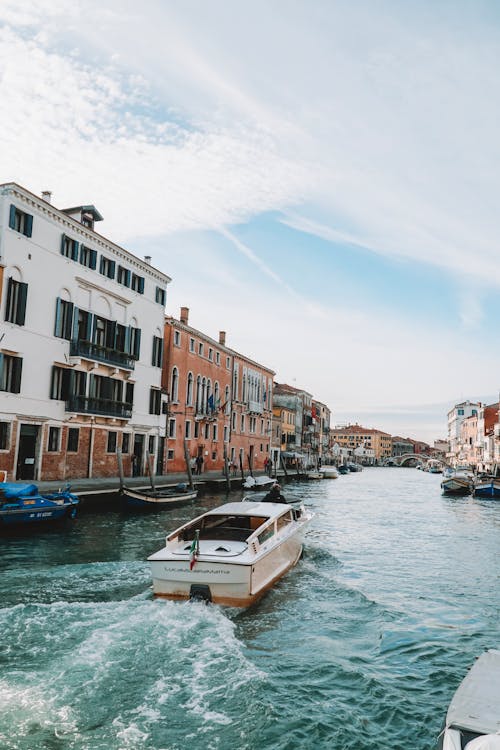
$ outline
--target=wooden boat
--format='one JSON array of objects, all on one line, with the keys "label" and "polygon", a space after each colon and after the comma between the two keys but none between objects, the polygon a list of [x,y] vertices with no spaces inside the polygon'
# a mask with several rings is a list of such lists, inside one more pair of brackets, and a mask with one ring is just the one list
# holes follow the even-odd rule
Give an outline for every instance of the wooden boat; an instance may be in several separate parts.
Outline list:
[{"label": "wooden boat", "polygon": [[473,480],[471,476],[464,472],[456,472],[447,478],[442,480],[441,485],[442,493],[445,495],[449,495],[462,496],[471,494],[473,490],[474,486]]},{"label": "wooden boat", "polygon": [[306,472],[306,479],[309,480],[320,480],[324,478],[322,472],[318,471],[311,470]]},{"label": "wooden boat", "polygon": [[340,474],[344,475],[349,473],[349,469],[347,465],[345,464],[341,464],[340,466],[339,464],[338,470],[339,474]]},{"label": "wooden boat", "polygon": [[187,503],[197,498],[198,490],[189,487],[186,483],[180,483],[174,486],[156,489],[135,489],[124,485],[120,490],[120,494],[130,508],[155,509],[156,510],[179,506]]},{"label": "wooden boat", "polygon": [[58,521],[75,518],[79,501],[76,495],[72,494],[69,487],[56,493],[40,494],[35,484],[21,484],[10,482],[2,482],[0,486],[0,526],[37,523],[42,522]]},{"label": "wooden boat", "polygon": [[249,606],[256,601],[298,561],[302,553],[303,533],[312,516],[302,505],[296,508],[286,504],[245,499],[241,502],[228,503],[207,512],[167,535],[165,547],[149,557],[153,581],[153,592],[155,596],[173,599],[200,598],[208,602],[231,606]]},{"label": "wooden boat", "polygon": [[453,696],[445,718],[444,727],[438,739],[436,750],[500,750],[500,651],[492,649],[482,654],[473,665]]},{"label": "wooden boat", "polygon": [[496,477],[481,478],[477,481],[474,487],[474,496],[482,498],[495,499],[500,499],[500,478]]}]

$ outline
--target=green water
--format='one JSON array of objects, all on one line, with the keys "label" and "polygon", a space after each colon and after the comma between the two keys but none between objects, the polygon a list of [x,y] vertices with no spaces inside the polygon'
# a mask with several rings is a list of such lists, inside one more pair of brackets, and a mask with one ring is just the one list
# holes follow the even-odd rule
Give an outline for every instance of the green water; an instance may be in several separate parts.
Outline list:
[{"label": "green water", "polygon": [[235,750],[325,748],[341,750],[432,749],[451,695],[475,657],[486,648],[500,646],[499,575],[500,503],[469,498],[446,499],[439,492],[440,476],[394,468],[365,470],[361,473],[287,489],[288,494],[300,495],[316,514],[305,539],[305,558],[256,606],[246,610],[152,600],[147,556],[163,546],[165,532],[226,498],[205,496],[195,505],[155,515],[128,515],[115,510],[84,512],[68,527],[0,537],[0,750]]}]

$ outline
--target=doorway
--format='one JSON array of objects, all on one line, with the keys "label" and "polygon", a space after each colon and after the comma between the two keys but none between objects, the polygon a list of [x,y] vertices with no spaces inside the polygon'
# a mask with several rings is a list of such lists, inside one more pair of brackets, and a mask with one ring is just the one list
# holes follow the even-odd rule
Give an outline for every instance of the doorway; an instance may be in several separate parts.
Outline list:
[{"label": "doorway", "polygon": [[134,436],[134,445],[132,459],[132,476],[143,476],[143,465],[144,445],[145,435],[137,433]]},{"label": "doorway", "polygon": [[28,424],[21,424],[20,429],[18,455],[16,471],[16,479],[21,480],[31,480],[35,479],[36,461],[36,451],[40,426]]}]

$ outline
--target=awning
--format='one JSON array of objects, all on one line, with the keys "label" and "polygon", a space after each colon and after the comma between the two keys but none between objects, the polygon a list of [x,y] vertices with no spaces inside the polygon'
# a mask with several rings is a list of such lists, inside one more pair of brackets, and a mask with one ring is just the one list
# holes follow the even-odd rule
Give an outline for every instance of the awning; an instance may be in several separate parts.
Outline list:
[{"label": "awning", "polygon": [[285,458],[289,458],[302,459],[306,458],[306,456],[295,452],[290,452],[286,451],[281,453],[281,455]]}]

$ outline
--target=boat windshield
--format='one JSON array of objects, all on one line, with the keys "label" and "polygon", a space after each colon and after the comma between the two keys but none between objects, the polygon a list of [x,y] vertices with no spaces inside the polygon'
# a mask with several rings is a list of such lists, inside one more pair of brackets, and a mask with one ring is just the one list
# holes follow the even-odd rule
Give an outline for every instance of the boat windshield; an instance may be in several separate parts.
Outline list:
[{"label": "boat windshield", "polygon": [[213,539],[231,541],[244,541],[257,529],[269,519],[266,517],[229,514],[211,514],[200,519],[197,523],[190,526],[183,531],[182,536],[182,541],[189,541],[194,539],[195,532],[199,530],[199,539]]}]

